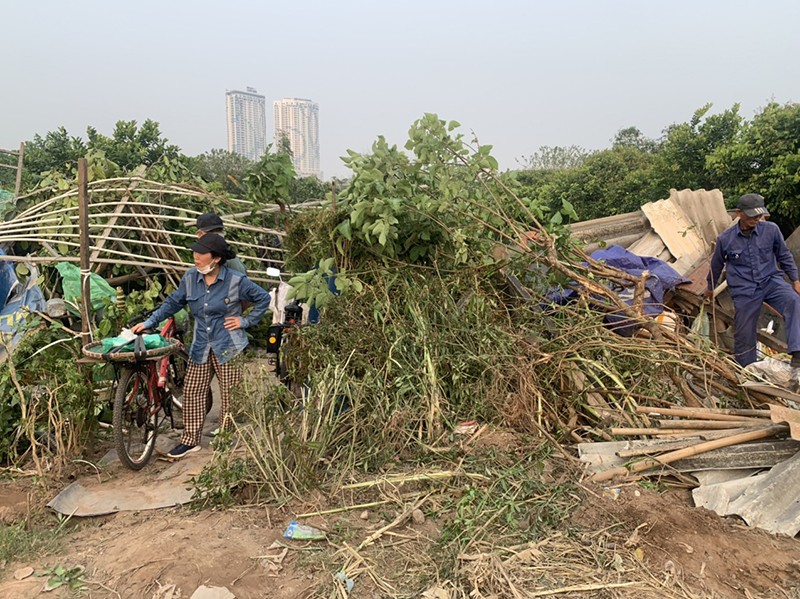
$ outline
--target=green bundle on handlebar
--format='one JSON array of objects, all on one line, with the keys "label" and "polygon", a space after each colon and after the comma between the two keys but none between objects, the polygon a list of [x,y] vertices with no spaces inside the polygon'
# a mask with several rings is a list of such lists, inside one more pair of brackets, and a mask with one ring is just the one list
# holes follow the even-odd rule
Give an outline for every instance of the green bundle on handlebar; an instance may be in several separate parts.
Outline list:
[{"label": "green bundle on handlebar", "polygon": [[[120,336],[116,337],[105,338],[101,341],[102,353],[106,353],[112,350],[120,352],[134,351],[135,342],[125,337]],[[146,350],[156,349],[168,346],[171,343],[159,334],[151,334],[142,336]]]}]

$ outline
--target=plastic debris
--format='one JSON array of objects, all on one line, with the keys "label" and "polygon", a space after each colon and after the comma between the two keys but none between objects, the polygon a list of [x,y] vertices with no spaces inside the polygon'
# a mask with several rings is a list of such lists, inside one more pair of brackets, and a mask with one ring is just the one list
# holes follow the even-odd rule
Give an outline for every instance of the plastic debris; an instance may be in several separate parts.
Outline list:
[{"label": "plastic debris", "polygon": [[325,533],[319,529],[312,526],[300,524],[292,520],[283,535],[286,538],[300,540],[320,540],[325,538]]},{"label": "plastic debris", "polygon": [[473,433],[477,430],[478,426],[477,422],[474,420],[463,422],[456,425],[453,430],[454,434],[459,435],[468,435]]},{"label": "plastic debris", "polygon": [[353,589],[355,584],[354,580],[348,577],[347,576],[344,571],[340,571],[333,576],[342,583],[344,587],[346,592],[349,594]]}]

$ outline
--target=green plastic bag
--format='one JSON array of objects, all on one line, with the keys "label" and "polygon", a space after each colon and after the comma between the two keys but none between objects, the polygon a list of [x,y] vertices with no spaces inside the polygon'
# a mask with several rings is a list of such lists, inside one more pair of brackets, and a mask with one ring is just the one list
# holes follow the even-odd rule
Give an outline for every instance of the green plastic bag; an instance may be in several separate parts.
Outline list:
[{"label": "green plastic bag", "polygon": [[[130,341],[124,337],[112,337],[101,340],[102,353],[105,353],[118,347],[120,352],[134,351],[134,341]],[[159,334],[151,334],[142,336],[146,349],[156,349],[168,346],[171,343]]]},{"label": "green plastic bag", "polygon": [[[62,262],[55,265],[61,275],[64,298],[73,313],[79,313],[72,307],[80,302],[81,295],[81,280],[80,269],[72,263]],[[105,306],[107,300],[116,301],[116,291],[100,276],[94,273],[90,273],[90,280],[91,304],[93,310],[99,310]]]}]

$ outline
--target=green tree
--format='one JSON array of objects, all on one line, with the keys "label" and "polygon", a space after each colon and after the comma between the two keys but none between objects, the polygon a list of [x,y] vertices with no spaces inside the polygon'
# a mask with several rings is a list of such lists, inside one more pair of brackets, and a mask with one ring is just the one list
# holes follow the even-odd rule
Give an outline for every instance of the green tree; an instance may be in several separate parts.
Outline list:
[{"label": "green tree", "polygon": [[744,193],[755,192],[765,195],[775,218],[792,231],[800,222],[800,103],[784,104],[770,103],[749,122],[744,125],[739,136],[732,142],[716,148],[707,159],[709,172],[722,189],[731,202]]},{"label": "green tree", "polygon": [[291,143],[287,132],[282,129],[279,133],[279,137],[276,149],[276,153],[281,153],[286,154],[292,158],[293,158],[293,152],[291,147]]},{"label": "green tree", "polygon": [[660,149],[660,144],[655,140],[646,137],[637,127],[631,126],[618,131],[612,143],[612,148],[632,147],[644,152],[654,153]]},{"label": "green tree", "polygon": [[706,164],[707,157],[720,148],[735,141],[741,130],[742,124],[738,104],[720,114],[707,115],[712,105],[708,104],[695,111],[689,122],[668,127],[665,132],[665,139],[659,152],[653,174],[660,188],[668,191],[671,188],[712,189],[720,186],[718,180],[713,177]]},{"label": "green tree", "polygon": [[584,148],[574,145],[569,146],[542,146],[533,154],[518,160],[524,170],[557,170],[575,168],[583,164],[589,153]]},{"label": "green tree", "polygon": [[655,159],[653,154],[631,146],[624,146],[594,153],[581,168],[569,173],[562,182],[560,192],[563,196],[555,200],[561,203],[565,198],[569,200],[582,220],[624,213],[637,210],[643,203],[664,197],[664,192],[652,184],[652,171]]},{"label": "green tree", "polygon": [[204,153],[192,159],[192,170],[207,183],[214,184],[225,192],[235,195],[245,193],[244,178],[248,171],[255,165],[253,161],[239,154],[220,149],[213,149],[209,152]]},{"label": "green tree", "polygon": [[292,203],[300,203],[311,200],[322,200],[325,196],[325,186],[318,177],[314,176],[296,178],[292,183],[291,188],[291,199]]},{"label": "green tree", "polygon": [[276,203],[283,210],[286,204],[291,202],[292,185],[296,177],[295,171],[290,156],[284,152],[270,153],[271,145],[263,158],[250,169],[244,179],[247,190],[247,197],[258,205],[262,205]]},{"label": "green tree", "polygon": [[86,155],[88,148],[81,138],[69,135],[64,126],[49,132],[43,137],[37,133],[32,140],[25,143],[23,180],[25,189],[29,189],[35,186],[45,174],[55,170],[61,172],[69,172],[77,168],[77,160]]},{"label": "green tree", "polygon": [[94,127],[87,127],[88,147],[92,149],[102,151],[108,159],[115,163],[125,172],[131,172],[141,165],[149,167],[166,158],[167,163],[185,161],[179,147],[169,143],[167,139],[162,136],[157,122],[147,119],[139,128],[135,120],[127,121],[118,121],[111,137],[100,134]]}]

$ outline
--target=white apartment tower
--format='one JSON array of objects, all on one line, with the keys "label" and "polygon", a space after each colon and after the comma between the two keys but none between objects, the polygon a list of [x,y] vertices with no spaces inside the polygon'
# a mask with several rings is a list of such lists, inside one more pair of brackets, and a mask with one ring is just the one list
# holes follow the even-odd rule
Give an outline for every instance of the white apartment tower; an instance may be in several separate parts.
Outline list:
[{"label": "white apartment tower", "polygon": [[292,155],[293,164],[298,177],[315,176],[320,177],[319,118],[319,105],[310,100],[297,98],[285,98],[273,102],[274,114],[274,147],[279,149],[281,140],[284,136],[288,139]]},{"label": "white apartment tower", "polygon": [[258,94],[256,89],[247,87],[245,92],[235,90],[226,92],[228,141],[227,148],[229,152],[239,154],[251,160],[256,161],[260,160],[266,152],[266,105],[265,96]]}]

